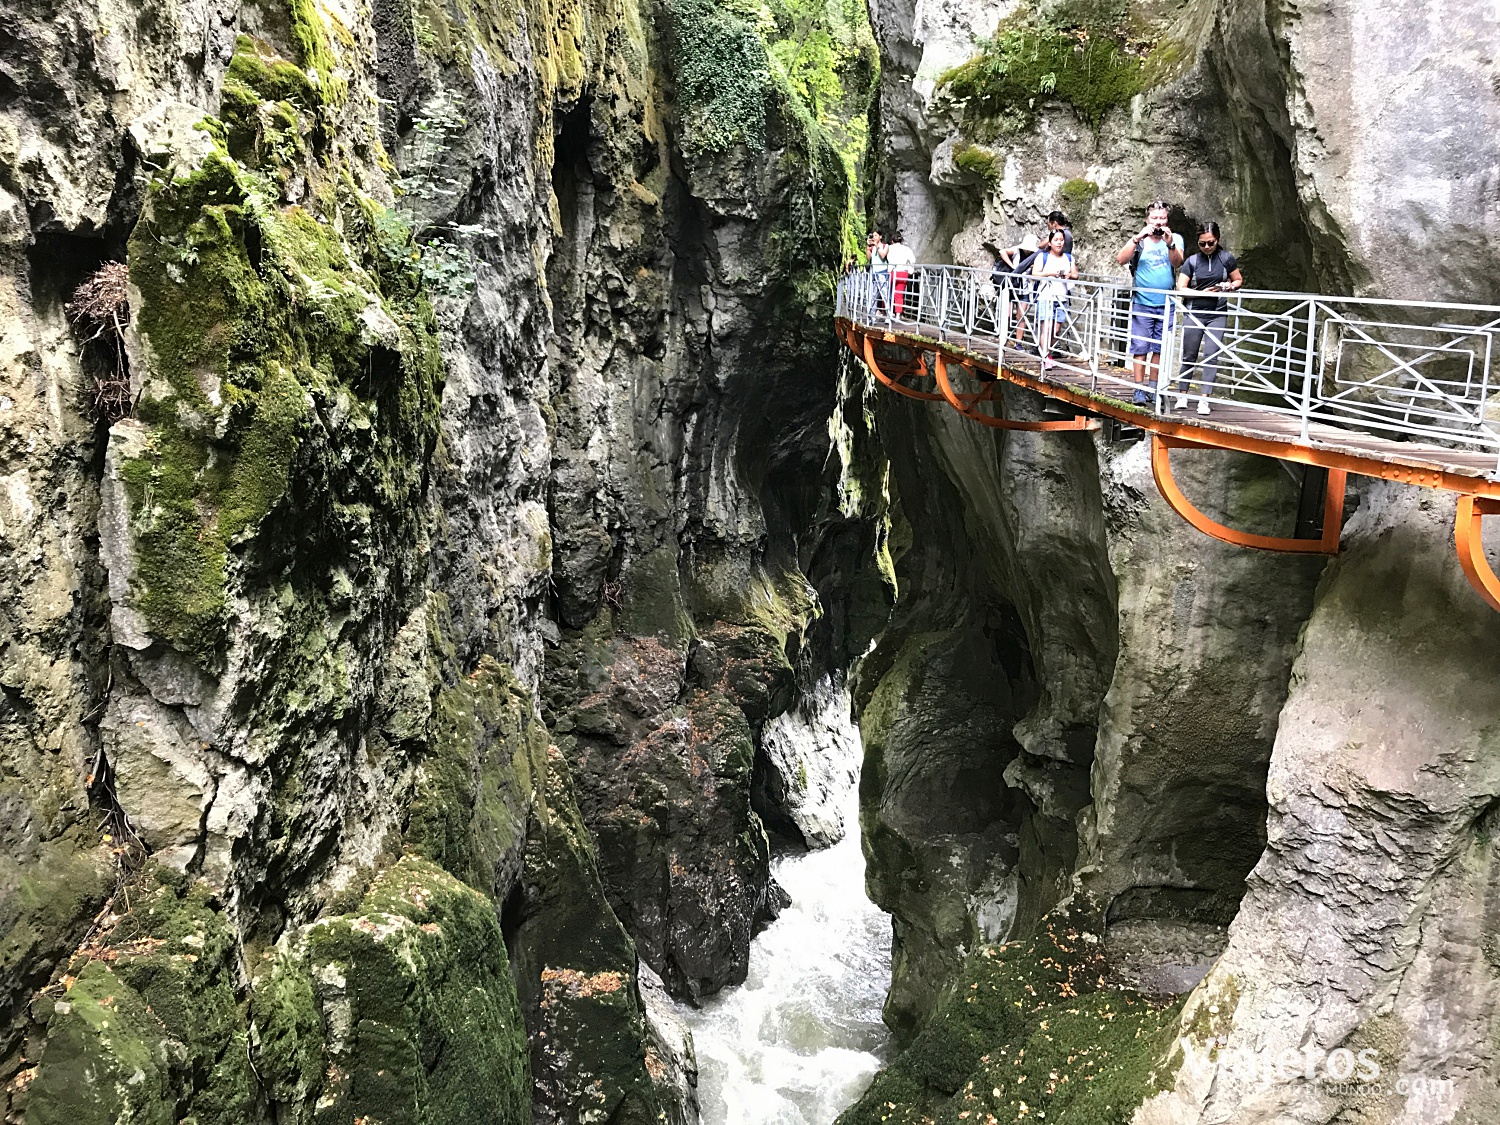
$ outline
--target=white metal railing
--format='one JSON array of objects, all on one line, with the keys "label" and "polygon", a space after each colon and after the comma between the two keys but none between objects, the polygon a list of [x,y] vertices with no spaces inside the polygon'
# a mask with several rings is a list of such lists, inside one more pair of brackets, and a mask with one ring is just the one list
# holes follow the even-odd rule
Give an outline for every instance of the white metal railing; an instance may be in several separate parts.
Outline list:
[{"label": "white metal railing", "polygon": [[1226,306],[1222,312],[1191,307],[1200,294],[1168,292],[1156,317],[1162,325],[1160,380],[1138,385],[1132,376],[1131,286],[1127,279],[1084,278],[1070,283],[1067,294],[1044,309],[1033,279],[1011,275],[993,282],[989,271],[966,267],[917,265],[903,279],[858,270],[843,277],[838,290],[838,315],[864,325],[896,328],[944,342],[971,344],[980,340],[1036,355],[1043,311],[1053,314],[1048,363],[1072,383],[1084,378],[1091,391],[1135,401],[1144,393],[1147,408],[1167,415],[1186,394],[1189,403],[1232,404],[1298,420],[1303,441],[1315,422],[1398,440],[1412,440],[1496,454],[1492,477],[1500,476],[1500,387],[1495,386],[1496,335],[1500,332],[1500,307],[1253,291],[1219,294]]}]

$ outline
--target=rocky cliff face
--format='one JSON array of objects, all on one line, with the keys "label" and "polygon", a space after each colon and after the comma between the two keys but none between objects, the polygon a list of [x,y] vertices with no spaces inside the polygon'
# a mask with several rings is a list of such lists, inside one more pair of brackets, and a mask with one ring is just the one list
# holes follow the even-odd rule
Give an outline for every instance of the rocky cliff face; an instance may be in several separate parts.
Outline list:
[{"label": "rocky cliff face", "polygon": [[[1079,435],[993,434],[932,405],[883,398],[877,421],[911,548],[897,560],[898,605],[855,685],[867,752],[863,795],[871,894],[894,913],[898,956],[886,1018],[912,1046],[847,1120],[1011,1119],[1018,1113],[1071,1121],[1486,1120],[1490,1115],[1494,970],[1484,961],[1493,709],[1484,656],[1500,625],[1464,584],[1452,551],[1451,499],[1371,481],[1353,488],[1340,558],[1329,564],[1237,550],[1196,535],[1157,498],[1143,445]],[[876,220],[903,227],[922,257],[979,265],[1057,206],[1075,219],[1081,268],[1106,270],[1149,198],[1173,200],[1175,224],[1217,218],[1251,285],[1458,299],[1457,278],[1418,246],[1463,229],[1476,272],[1460,298],[1491,301],[1493,192],[1475,174],[1495,164],[1494,131],[1415,126],[1416,115],[1441,120],[1439,82],[1481,122],[1496,114],[1493,14],[1442,4],[1400,8],[1358,1],[1315,9],[1228,2],[1164,7],[1055,4],[998,8],[879,5],[873,10],[884,63]],[[1088,1081],[1108,1080],[1118,1102],[1072,1101],[1065,1081],[1085,1078],[1076,1050],[1040,1089],[997,1080],[995,1057],[1054,1057],[1048,1022],[1092,1015],[1071,978],[1064,990],[1026,959],[1039,918],[1063,899],[1074,903],[1066,924],[1101,941],[1103,982],[1152,994],[1192,992],[1184,1010],[1130,1018],[1127,1043],[1094,1036]],[[1236,527],[1291,528],[1301,474],[1232,454],[1175,455],[1189,495]],[[1324,1062],[1339,1048],[1374,1050],[1385,1073],[1418,1080],[1353,1094],[1330,1079]],[[1011,986],[1068,1010],[1006,1015]],[[1037,417],[1040,403],[1008,390],[1011,417]],[[1306,1052],[1291,1078],[1273,1069],[1284,1050]],[[1012,983],[990,985],[994,957]],[[1265,1065],[1224,1077],[1244,1057]]]},{"label": "rocky cliff face", "polygon": [[[271,1],[250,4],[17,8],[7,13],[0,174],[6,269],[4,386],[0,386],[0,644],[3,648],[0,1046],[9,1120],[292,1120],[395,1112],[413,1121],[691,1119],[691,1049],[637,984],[637,951],[682,998],[743,978],[749,935],[777,908],[763,823],[752,805],[765,726],[844,665],[884,610],[878,577],[860,607],[844,591],[875,539],[858,502],[840,503],[830,277],[848,240],[874,54],[862,13],[672,4],[351,5]],[[188,993],[210,997],[203,1014],[180,1009]]]}]

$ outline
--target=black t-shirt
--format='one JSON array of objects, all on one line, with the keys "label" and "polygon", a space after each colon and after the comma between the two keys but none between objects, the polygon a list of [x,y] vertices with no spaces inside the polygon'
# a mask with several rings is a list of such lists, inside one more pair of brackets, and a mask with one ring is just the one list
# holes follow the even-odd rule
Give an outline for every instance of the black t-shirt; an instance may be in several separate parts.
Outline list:
[{"label": "black t-shirt", "polygon": [[[1188,257],[1178,269],[1178,275],[1187,277],[1189,289],[1204,290],[1217,284],[1228,281],[1232,272],[1238,268],[1237,260],[1233,254],[1219,246],[1211,255],[1205,255],[1200,251]],[[1205,311],[1227,311],[1227,298],[1221,296],[1185,299],[1188,307]]]},{"label": "black t-shirt", "polygon": [[992,268],[991,277],[992,283],[998,285],[1008,280],[1014,285],[1019,284],[1025,275],[1029,275],[1033,264],[1040,251],[1027,251],[1017,247],[1017,262],[1015,266],[1006,266],[1004,258],[997,258]]}]

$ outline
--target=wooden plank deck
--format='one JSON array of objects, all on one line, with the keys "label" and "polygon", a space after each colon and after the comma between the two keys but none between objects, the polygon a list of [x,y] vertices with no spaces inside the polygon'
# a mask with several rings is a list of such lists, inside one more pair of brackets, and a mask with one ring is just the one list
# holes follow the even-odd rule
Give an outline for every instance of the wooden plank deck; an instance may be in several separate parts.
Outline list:
[{"label": "wooden plank deck", "polygon": [[[1299,418],[1248,405],[1213,400],[1209,416],[1199,416],[1194,409],[1161,413],[1123,401],[1135,388],[1126,369],[1101,367],[1097,385],[1089,372],[1058,365],[1043,373],[1039,359],[1008,348],[1003,355],[995,339],[983,336],[941,339],[942,332],[936,324],[896,320],[887,325],[853,325],[878,340],[924,350],[941,350],[945,355],[1080,408],[1177,439],[1275,457],[1480,496],[1500,497],[1500,481],[1493,478],[1500,466],[1500,453],[1462,450],[1313,422],[1304,441]],[[1165,400],[1175,401],[1175,391]]]}]

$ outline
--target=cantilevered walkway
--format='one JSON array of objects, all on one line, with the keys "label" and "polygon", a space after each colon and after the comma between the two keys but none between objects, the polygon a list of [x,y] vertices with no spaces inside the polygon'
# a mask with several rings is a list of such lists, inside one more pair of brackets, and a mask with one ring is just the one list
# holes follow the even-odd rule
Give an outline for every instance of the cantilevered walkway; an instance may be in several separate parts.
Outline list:
[{"label": "cantilevered walkway", "polygon": [[[1102,424],[1137,428],[1151,437],[1153,473],[1164,498],[1198,530],[1233,544],[1275,551],[1332,554],[1339,549],[1346,475],[1353,472],[1457,493],[1455,542],[1462,567],[1478,594],[1500,611],[1500,580],[1487,562],[1481,536],[1483,516],[1500,512],[1500,369],[1495,355],[1500,308],[1246,291],[1230,294],[1212,384],[1204,364],[1182,363],[1186,311],[1180,295],[1169,296],[1160,387],[1146,384],[1150,405],[1134,405],[1129,350],[1130,285],[1122,280],[1072,281],[1046,370],[1036,352],[1038,306],[1030,287],[992,286],[988,272],[955,266],[915,266],[910,271],[898,308],[880,278],[862,271],[844,277],[838,292],[837,327],[841,338],[887,389],[913,398],[943,403],[978,424],[1007,429],[1041,431],[1095,429]],[[1238,450],[1327,470],[1306,475],[1323,486],[1292,538],[1227,528],[1191,505],[1171,476],[1170,450],[1178,448]],[[1028,388],[1052,400],[1048,411],[1073,415],[1035,420],[1007,420],[1000,411],[999,379]],[[1189,399],[1186,409],[1175,409],[1183,383]]]}]

